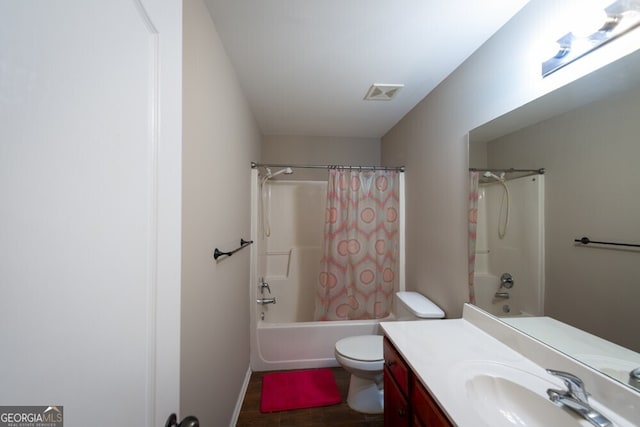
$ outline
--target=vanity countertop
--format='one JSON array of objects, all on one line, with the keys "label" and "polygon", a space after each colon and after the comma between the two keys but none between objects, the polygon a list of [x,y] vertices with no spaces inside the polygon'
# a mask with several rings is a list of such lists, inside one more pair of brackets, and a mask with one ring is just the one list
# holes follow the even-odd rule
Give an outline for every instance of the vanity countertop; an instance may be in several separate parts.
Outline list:
[{"label": "vanity countertop", "polygon": [[[487,371],[513,373],[523,372],[530,378],[535,378],[541,386],[535,392],[545,400],[547,387],[564,389],[563,381],[548,374],[544,368],[563,370],[582,376],[589,392],[594,381],[579,364],[560,354],[548,354],[554,352],[540,343],[533,342],[521,343],[532,339],[504,325],[497,325],[495,337],[492,330],[493,326],[486,326],[491,320],[478,315],[473,308],[464,307],[467,314],[461,319],[382,322],[381,326],[385,334],[404,358],[422,384],[426,387],[454,423],[459,426],[493,426],[491,421],[478,416],[487,402],[469,397],[469,385],[466,381],[475,373],[481,374]],[[535,357],[526,357],[518,346],[537,353]]]}]

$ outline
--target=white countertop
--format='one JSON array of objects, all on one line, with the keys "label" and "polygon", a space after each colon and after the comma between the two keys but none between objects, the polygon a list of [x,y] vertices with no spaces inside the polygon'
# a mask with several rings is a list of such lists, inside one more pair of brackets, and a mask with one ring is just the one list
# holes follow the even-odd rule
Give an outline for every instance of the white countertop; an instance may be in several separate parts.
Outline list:
[{"label": "white countertop", "polygon": [[453,422],[459,426],[483,426],[492,427],[478,419],[477,414],[469,409],[469,403],[464,396],[464,389],[460,390],[460,374],[483,362],[494,364],[502,364],[536,373],[554,382],[558,388],[562,388],[562,383],[554,380],[540,367],[526,358],[463,319],[451,319],[453,320],[427,321],[386,322],[381,324],[386,336],[390,339],[422,383],[431,393]]},{"label": "white countertop", "polygon": [[[493,427],[485,420],[479,419],[475,406],[484,404],[468,398],[465,383],[471,372],[480,372],[487,366],[525,372],[541,379],[541,384],[560,389],[565,388],[561,381],[547,373],[543,367],[573,372],[584,378],[587,389],[595,383],[601,385],[603,379],[591,377],[579,364],[539,343],[533,342],[526,336],[509,337],[505,340],[505,335],[518,333],[503,325],[498,325],[498,338],[484,331],[493,327],[486,327],[489,320],[482,318],[480,323],[463,319],[383,322],[381,326],[385,334],[404,358],[423,385],[427,388],[453,422],[460,427]],[[537,355],[531,358],[525,357],[520,351],[519,346],[532,348]],[[540,388],[535,392],[546,399],[546,386]],[[611,389],[604,390],[611,397]],[[637,406],[633,405],[632,413],[635,413]],[[475,311],[470,317],[478,317]],[[522,345],[521,340],[528,342]],[[610,387],[605,383],[604,388]]]}]

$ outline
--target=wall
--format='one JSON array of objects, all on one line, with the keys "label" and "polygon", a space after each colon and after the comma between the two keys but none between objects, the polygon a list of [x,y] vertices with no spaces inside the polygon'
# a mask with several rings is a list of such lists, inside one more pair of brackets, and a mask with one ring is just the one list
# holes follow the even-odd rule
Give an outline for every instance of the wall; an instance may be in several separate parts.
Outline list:
[{"label": "wall", "polygon": [[569,30],[562,27],[564,10],[571,2],[552,0],[533,0],[410,112],[382,138],[382,159],[384,164],[406,164],[407,240],[407,288],[423,292],[441,306],[449,317],[461,317],[462,304],[468,300],[467,281],[467,237],[466,233],[467,191],[467,133],[472,129],[598,68],[614,59],[636,50],[640,43],[640,30],[607,45],[543,80],[540,75],[540,64],[545,58],[541,46],[557,39]]},{"label": "wall", "polygon": [[215,246],[225,251],[238,246],[240,238],[254,238],[250,234],[250,161],[259,158],[260,134],[212,22],[209,12],[201,0],[184,0],[183,97],[183,204],[181,339],[181,415],[195,414],[203,426],[229,425],[249,366],[249,250],[243,250],[231,257],[215,262],[212,255]]},{"label": "wall", "polygon": [[[380,165],[380,140],[376,138],[358,138],[294,136],[265,136],[263,140],[262,157],[260,161],[264,163],[278,163],[322,165],[330,164],[347,165],[360,165],[365,166]],[[326,180],[327,176],[326,170],[299,169],[288,178],[295,179]]]},{"label": "wall", "polygon": [[576,247],[572,241],[585,235],[592,239],[635,243],[640,242],[640,228],[637,223],[640,201],[635,195],[640,177],[637,161],[640,157],[640,144],[636,141],[640,131],[640,89],[626,92],[558,116],[488,143],[489,166],[508,165],[518,168],[527,165],[539,165],[545,167],[547,184],[546,219],[546,267],[547,286],[545,314],[632,349],[640,352],[640,340],[636,326],[637,302],[640,298],[640,289],[637,285],[639,273],[637,251]]}]

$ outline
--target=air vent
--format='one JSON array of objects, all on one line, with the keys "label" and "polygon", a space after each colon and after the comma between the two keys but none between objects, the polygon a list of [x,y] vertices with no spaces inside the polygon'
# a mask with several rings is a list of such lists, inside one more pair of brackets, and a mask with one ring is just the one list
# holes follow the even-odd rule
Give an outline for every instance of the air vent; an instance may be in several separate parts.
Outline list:
[{"label": "air vent", "polygon": [[373,84],[368,91],[364,99],[367,100],[381,100],[388,101],[392,99],[404,86],[403,84]]}]

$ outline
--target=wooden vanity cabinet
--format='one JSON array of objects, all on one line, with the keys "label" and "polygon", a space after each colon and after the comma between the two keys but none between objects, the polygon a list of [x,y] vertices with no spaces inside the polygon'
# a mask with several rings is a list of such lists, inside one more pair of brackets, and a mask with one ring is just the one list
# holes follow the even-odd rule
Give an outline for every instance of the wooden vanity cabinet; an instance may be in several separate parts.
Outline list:
[{"label": "wooden vanity cabinet", "polygon": [[385,427],[409,427],[413,426],[430,427],[449,427],[453,426],[439,406],[413,373],[406,362],[385,336],[384,341],[384,423]]}]

